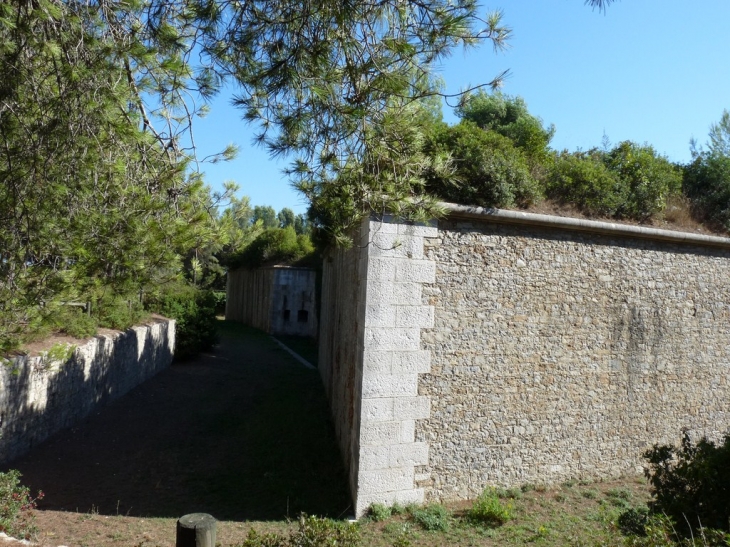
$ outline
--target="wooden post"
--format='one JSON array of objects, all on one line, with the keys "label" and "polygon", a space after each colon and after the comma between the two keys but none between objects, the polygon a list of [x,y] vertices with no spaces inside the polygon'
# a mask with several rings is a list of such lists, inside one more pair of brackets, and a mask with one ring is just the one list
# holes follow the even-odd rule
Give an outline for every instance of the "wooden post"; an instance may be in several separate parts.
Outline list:
[{"label": "wooden post", "polygon": [[208,514],[202,513],[195,513],[183,516],[177,522],[176,547],[215,547],[216,543],[216,522],[215,518]]}]

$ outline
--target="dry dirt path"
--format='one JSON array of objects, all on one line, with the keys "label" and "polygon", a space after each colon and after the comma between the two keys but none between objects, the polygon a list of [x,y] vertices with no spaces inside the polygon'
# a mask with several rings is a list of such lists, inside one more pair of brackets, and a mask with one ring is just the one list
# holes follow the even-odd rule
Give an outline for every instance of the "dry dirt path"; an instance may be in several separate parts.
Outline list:
[{"label": "dry dirt path", "polygon": [[7,467],[19,469],[31,490],[42,489],[46,495],[40,506],[39,524],[42,532],[53,530],[53,518],[62,519],[69,513],[143,517],[178,517],[189,512],[207,512],[224,521],[278,520],[302,512],[336,517],[348,514],[349,508],[345,476],[340,462],[324,394],[317,371],[305,368],[265,335],[236,324],[221,322],[221,341],[214,351],[191,362],[176,364],[75,427],[58,434]]}]

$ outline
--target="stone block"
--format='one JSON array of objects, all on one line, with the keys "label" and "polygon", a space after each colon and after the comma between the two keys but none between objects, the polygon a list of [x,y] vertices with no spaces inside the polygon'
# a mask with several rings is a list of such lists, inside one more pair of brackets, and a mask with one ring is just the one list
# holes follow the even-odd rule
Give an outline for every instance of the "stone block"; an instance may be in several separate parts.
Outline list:
[{"label": "stone block", "polygon": [[400,259],[392,258],[381,258],[371,257],[368,263],[368,279],[380,281],[392,281],[396,280],[397,270],[397,265]]},{"label": "stone block", "polygon": [[427,465],[428,461],[429,447],[427,443],[411,443],[407,444],[395,445],[389,447],[389,454],[388,465],[391,467],[400,467],[422,465]]},{"label": "stone block", "polygon": [[422,304],[422,287],[420,283],[401,282],[392,283],[392,290],[390,302],[395,305],[414,306]]},{"label": "stone block", "polygon": [[388,257],[414,259],[419,259],[423,258],[423,238],[414,236],[385,233],[377,233],[372,235],[369,247],[369,255],[373,257]]},{"label": "stone block", "polygon": [[375,220],[370,220],[369,227],[371,235],[380,233],[385,234],[397,234],[399,225],[397,223],[389,222],[389,218],[385,218],[383,221]]},{"label": "stone block", "polygon": [[370,327],[396,327],[398,310],[394,305],[385,304],[387,305],[367,305],[365,313],[365,326]]},{"label": "stone block", "polygon": [[368,349],[366,349],[363,354],[363,368],[364,374],[377,373],[383,373],[390,374],[391,371],[394,352],[386,350],[387,351],[375,351]]},{"label": "stone block", "polygon": [[431,352],[427,350],[420,350],[416,351],[395,351],[391,353],[391,372],[394,374],[417,373],[428,373],[431,369]]},{"label": "stone block", "polygon": [[368,422],[383,422],[394,421],[394,399],[390,398],[366,398],[362,400],[361,412],[363,423]]},{"label": "stone block", "polygon": [[366,349],[375,351],[398,350],[416,350],[420,349],[420,329],[416,328],[396,328],[366,327],[364,340]]},{"label": "stone block", "polygon": [[362,389],[362,399],[392,397],[412,397],[417,395],[418,387],[418,378],[416,374],[369,374],[363,376]]},{"label": "stone block", "polygon": [[406,224],[398,224],[398,234],[416,236],[431,238],[438,237],[438,232],[437,221],[434,220],[428,223]]},{"label": "stone block", "polygon": [[366,291],[367,289],[366,299],[367,305],[372,307],[379,306],[387,306],[393,304],[393,293],[394,283],[387,281],[383,281],[376,279],[368,279],[366,283]]},{"label": "stone block", "polygon": [[359,474],[359,479],[358,490],[364,494],[373,493],[381,493],[411,489],[414,487],[414,469],[411,467],[394,468],[378,470],[362,470]]},{"label": "stone block", "polygon": [[390,467],[390,445],[382,445],[380,446],[369,446],[361,447],[360,452],[360,471],[370,470],[385,469]]},{"label": "stone block", "polygon": [[397,306],[394,327],[409,327],[432,328],[434,325],[434,310],[433,306]]},{"label": "stone block", "polygon": [[401,443],[413,443],[415,440],[415,420],[403,420],[400,422],[401,426]]},{"label": "stone block", "polygon": [[421,396],[415,397],[399,397],[393,401],[393,413],[396,418],[403,420],[410,419],[408,420],[426,419],[430,417],[431,406],[430,397]]},{"label": "stone block", "polygon": [[431,283],[435,283],[436,271],[436,262],[427,260],[398,260],[395,266],[395,280],[402,282]]},{"label": "stone block", "polygon": [[361,447],[370,446],[379,446],[397,444],[401,442],[401,424],[398,422],[384,422],[382,423],[374,422],[372,423],[361,424],[360,436],[361,443]]}]

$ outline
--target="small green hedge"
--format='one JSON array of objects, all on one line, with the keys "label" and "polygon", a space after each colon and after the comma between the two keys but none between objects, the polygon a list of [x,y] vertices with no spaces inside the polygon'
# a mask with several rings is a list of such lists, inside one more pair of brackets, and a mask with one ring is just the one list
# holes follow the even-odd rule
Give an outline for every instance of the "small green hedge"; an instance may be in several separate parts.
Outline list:
[{"label": "small green hedge", "polygon": [[176,320],[176,342],[175,359],[184,360],[195,356],[201,352],[210,349],[217,340],[217,334],[216,311],[217,299],[214,291],[198,289],[194,287],[185,285],[176,285],[167,289],[154,299],[150,306],[152,310],[162,315]]}]

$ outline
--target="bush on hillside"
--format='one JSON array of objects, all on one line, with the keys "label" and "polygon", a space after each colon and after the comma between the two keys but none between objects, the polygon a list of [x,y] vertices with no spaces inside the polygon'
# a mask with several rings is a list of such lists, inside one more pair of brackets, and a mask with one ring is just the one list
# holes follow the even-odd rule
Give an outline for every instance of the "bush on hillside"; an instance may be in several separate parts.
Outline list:
[{"label": "bush on hillside", "polygon": [[332,546],[347,547],[356,547],[360,545],[360,533],[357,525],[314,516],[309,516],[302,514],[298,520],[298,528],[287,537],[277,533],[269,533],[259,534],[254,529],[250,529],[247,538],[241,547],[328,547]]},{"label": "bush on hillside", "polygon": [[685,167],[683,182],[683,190],[699,209],[702,215],[711,222],[722,225],[726,229],[730,229],[730,157],[719,154],[704,153],[697,156],[694,161]]},{"label": "bush on hillside", "polygon": [[618,176],[607,168],[599,154],[585,153],[571,153],[563,152],[555,160],[549,172],[546,184],[546,196],[562,203],[574,205],[587,214],[613,216],[618,212],[619,208],[626,200],[627,189]]},{"label": "bush on hillside", "polygon": [[681,170],[665,157],[660,155],[650,146],[641,146],[626,140],[604,155],[605,165],[621,180],[625,198],[616,211],[615,216],[642,220],[647,220],[665,209],[668,197],[681,193],[682,183]]},{"label": "bush on hillside", "polygon": [[462,120],[472,122],[485,131],[492,131],[510,139],[516,147],[524,151],[531,162],[544,162],[549,156],[549,144],[555,130],[553,126],[545,128],[541,119],[530,114],[524,100],[520,97],[513,97],[499,92],[488,93],[482,89],[468,97],[466,101],[456,109],[456,113]]},{"label": "bush on hillside", "polygon": [[466,121],[451,127],[444,127],[433,136],[427,147],[429,155],[450,154],[454,170],[453,176],[430,176],[427,182],[427,190],[433,195],[450,202],[487,207],[500,207],[527,206],[541,199],[540,186],[532,176],[526,155],[510,139],[495,132],[482,130],[475,123]]},{"label": "bush on hillside", "polygon": [[39,491],[36,498],[32,497],[29,489],[20,483],[20,473],[16,470],[10,470],[6,472],[0,472],[0,531],[12,537],[23,539],[31,539],[37,531],[35,525],[33,512],[36,507],[36,501],[43,498],[43,493]]}]

